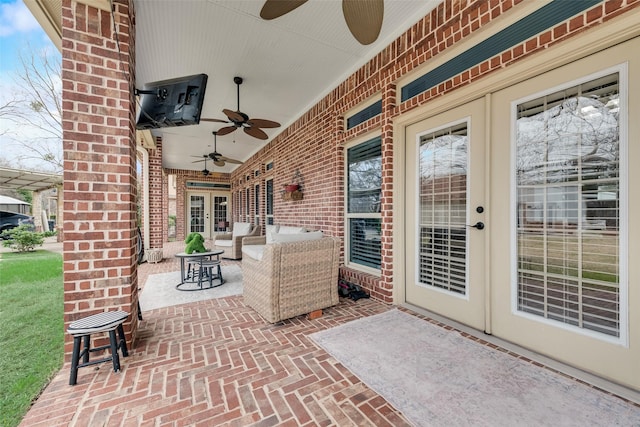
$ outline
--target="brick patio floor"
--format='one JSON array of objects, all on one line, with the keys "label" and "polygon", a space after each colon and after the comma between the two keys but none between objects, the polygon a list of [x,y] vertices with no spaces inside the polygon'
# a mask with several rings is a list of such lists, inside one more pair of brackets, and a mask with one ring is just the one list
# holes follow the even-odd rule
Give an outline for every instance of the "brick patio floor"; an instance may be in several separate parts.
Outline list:
[{"label": "brick patio floor", "polygon": [[[393,307],[373,300],[342,300],[338,306],[326,310],[321,318],[312,321],[302,316],[273,325],[266,323],[251,309],[244,306],[241,295],[145,311],[138,332],[138,338],[128,357],[121,359],[122,371],[114,373],[109,363],[79,370],[77,386],[69,386],[69,364],[64,365],[22,421],[22,426],[333,426],[407,426],[412,425],[398,411],[308,338],[309,334],[345,323],[355,319],[384,312]],[[184,246],[180,243],[165,246],[163,263],[140,265],[139,281],[142,288],[149,274],[179,270],[179,265],[173,254]]]}]

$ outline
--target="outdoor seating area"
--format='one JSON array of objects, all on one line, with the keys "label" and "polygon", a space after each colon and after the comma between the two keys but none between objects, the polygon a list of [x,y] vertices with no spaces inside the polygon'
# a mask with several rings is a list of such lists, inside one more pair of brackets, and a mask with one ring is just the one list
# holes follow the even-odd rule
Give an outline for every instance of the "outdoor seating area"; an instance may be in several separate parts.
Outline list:
[{"label": "outdoor seating area", "polygon": [[249,223],[243,222],[236,222],[233,224],[232,233],[227,233],[217,234],[214,243],[214,249],[223,250],[222,258],[231,259],[241,259],[242,255],[242,241],[244,237],[253,236],[260,236],[261,230],[261,226],[255,226]]}]

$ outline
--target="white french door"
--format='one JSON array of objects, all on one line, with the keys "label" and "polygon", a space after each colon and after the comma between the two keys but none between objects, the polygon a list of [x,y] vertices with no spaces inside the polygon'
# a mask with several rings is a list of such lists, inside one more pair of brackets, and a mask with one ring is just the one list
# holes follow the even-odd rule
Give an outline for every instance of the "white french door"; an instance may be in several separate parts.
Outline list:
[{"label": "white french door", "polygon": [[197,193],[193,192],[189,193],[187,213],[188,226],[187,231],[188,233],[197,232],[206,237],[210,237],[210,199],[208,193]]},{"label": "white french door", "polygon": [[481,330],[485,330],[485,262],[484,225],[486,208],[484,197],[484,154],[485,150],[484,135],[484,100],[480,99],[409,126],[406,131],[407,157],[406,173],[407,225],[406,237],[407,273],[405,296],[407,302],[434,312]]},{"label": "white french door", "polygon": [[212,238],[215,232],[225,232],[229,226],[228,215],[229,209],[229,194],[205,192],[188,192],[187,214],[186,218],[187,222],[187,234],[194,232],[200,233],[206,238]]}]

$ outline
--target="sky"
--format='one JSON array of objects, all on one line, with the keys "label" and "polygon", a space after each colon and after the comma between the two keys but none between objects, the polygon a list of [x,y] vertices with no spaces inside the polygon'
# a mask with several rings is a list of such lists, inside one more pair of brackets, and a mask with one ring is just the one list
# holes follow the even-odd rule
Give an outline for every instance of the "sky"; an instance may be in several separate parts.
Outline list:
[{"label": "sky", "polygon": [[[21,69],[19,58],[19,52],[27,52],[27,58],[32,54],[28,52],[44,52],[50,55],[60,57],[60,53],[42,29],[22,0],[0,0],[0,105],[5,105],[9,100],[14,99],[18,90],[16,82],[16,75]],[[12,161],[11,167],[32,169],[39,170],[41,165],[37,161],[29,160],[17,161],[21,151],[15,143],[17,139],[24,141],[37,135],[37,131],[24,126],[18,126],[6,120],[0,119],[0,158]]]}]

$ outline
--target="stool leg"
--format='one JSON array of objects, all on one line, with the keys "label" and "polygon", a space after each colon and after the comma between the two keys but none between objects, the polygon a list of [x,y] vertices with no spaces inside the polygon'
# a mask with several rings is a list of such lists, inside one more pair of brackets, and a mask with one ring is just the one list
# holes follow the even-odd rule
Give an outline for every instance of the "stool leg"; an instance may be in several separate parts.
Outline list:
[{"label": "stool leg", "polygon": [[89,361],[90,345],[90,335],[84,335],[83,338],[84,344],[83,363],[87,363]]},{"label": "stool leg", "polygon": [[81,340],[81,336],[74,336],[73,349],[72,353],[71,366],[69,385],[75,385],[77,381],[77,377],[78,369],[80,348]]},{"label": "stool leg", "polygon": [[128,356],[128,352],[126,342],[124,331],[122,324],[120,324],[117,329],[117,330],[119,337],[119,341],[118,345],[120,348],[122,352],[123,357],[127,357]]},{"label": "stool leg", "polygon": [[118,346],[116,336],[116,332],[115,330],[111,330],[110,332],[109,330],[110,343],[110,347],[112,355],[112,359],[114,372],[120,371],[120,367],[118,351]]},{"label": "stool leg", "polygon": [[217,266],[217,273],[221,286],[223,283],[223,279],[221,271],[221,266],[219,263]]},{"label": "stool leg", "polygon": [[202,281],[203,273],[204,269],[201,263],[200,262],[199,267],[198,285],[201,289],[202,287]]}]

